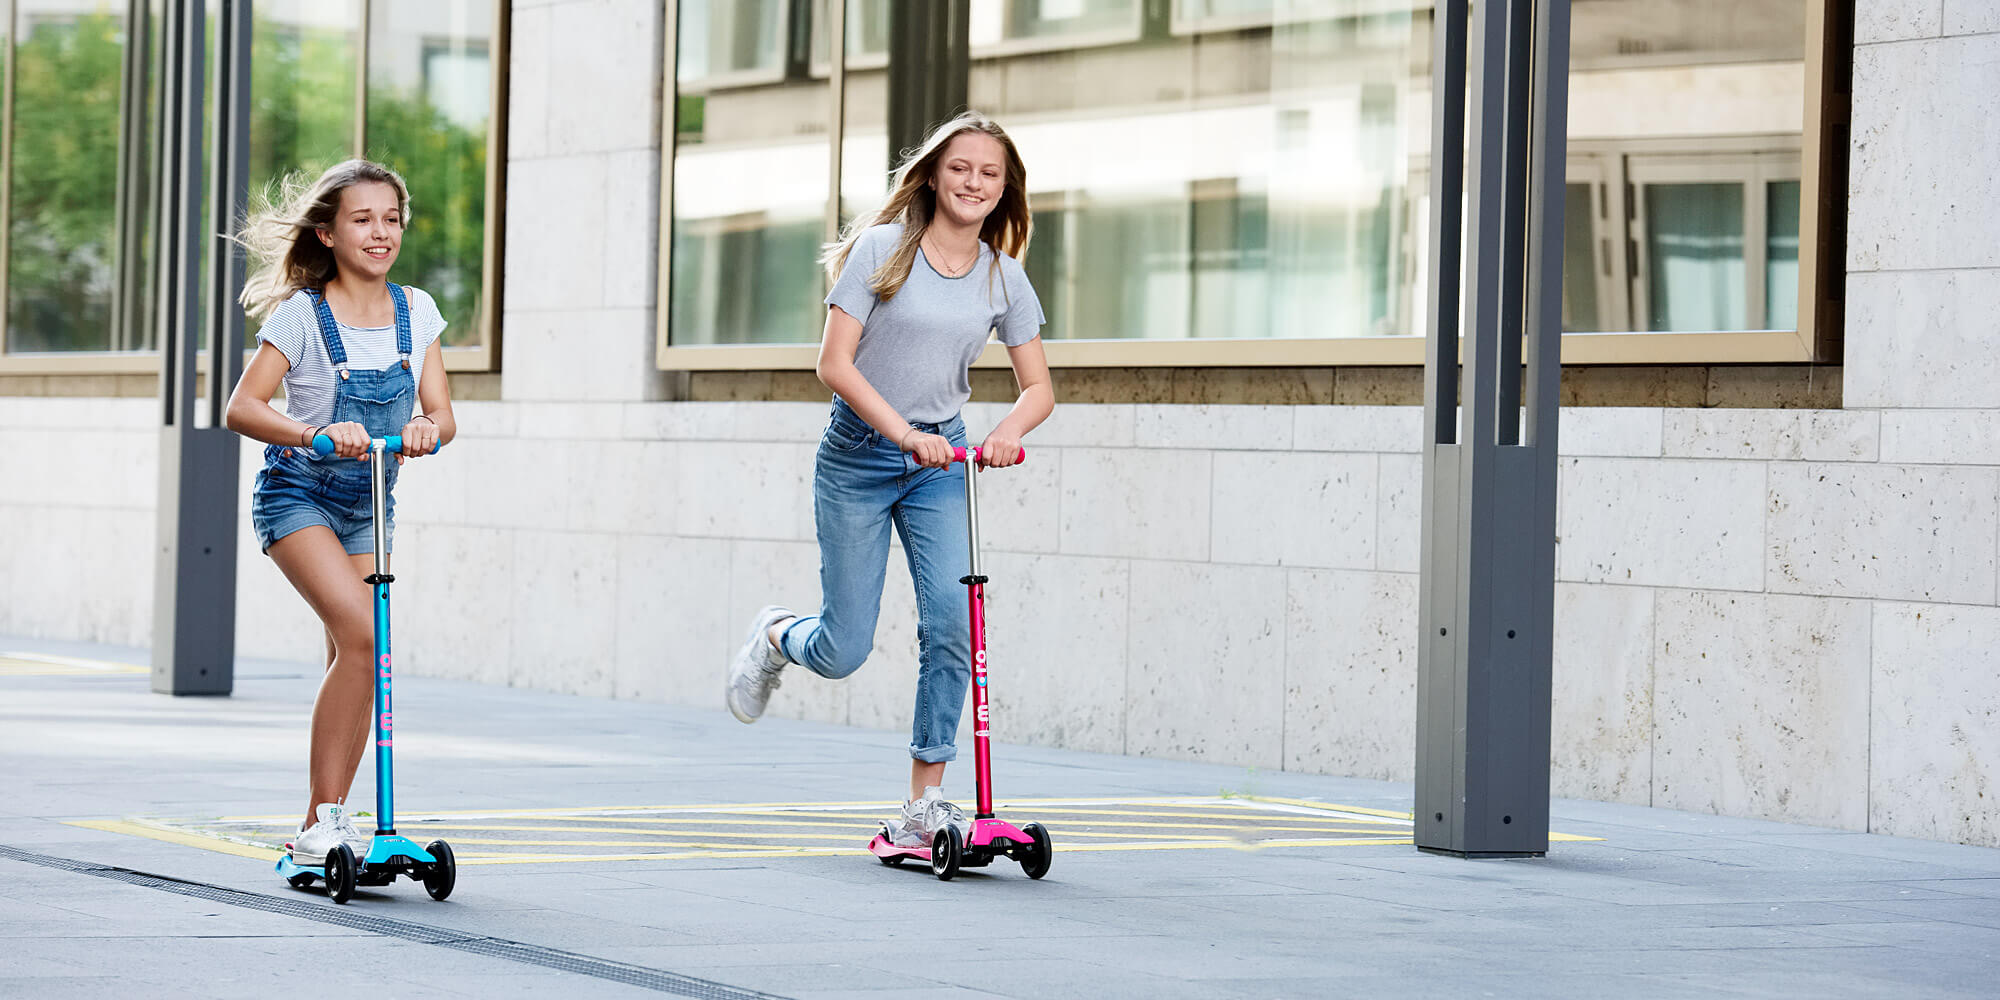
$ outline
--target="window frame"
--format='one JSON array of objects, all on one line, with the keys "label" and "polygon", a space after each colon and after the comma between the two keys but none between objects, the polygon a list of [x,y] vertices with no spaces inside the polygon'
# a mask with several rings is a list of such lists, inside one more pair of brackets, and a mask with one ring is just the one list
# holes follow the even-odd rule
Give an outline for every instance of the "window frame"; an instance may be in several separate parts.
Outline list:
[{"label": "window frame", "polygon": [[[501,358],[504,248],[506,150],[512,4],[507,0],[486,0],[494,6],[494,36],[488,43],[491,103],[486,149],[485,240],[482,254],[481,345],[442,349],[447,372],[498,372]],[[11,222],[13,104],[17,5],[13,0],[0,0],[0,37],[7,46],[3,88],[0,97],[0,375],[85,375],[156,374],[161,366],[159,350],[8,353],[6,311]],[[356,70],[356,130],[353,156],[365,156],[368,73],[367,59],[374,0],[359,0],[361,21]],[[136,273],[114,273],[112,282],[128,295],[143,287],[144,276]],[[206,351],[199,354],[199,369],[206,371]],[[246,344],[246,356],[254,352],[255,344]]]},{"label": "window frame", "polygon": [[[1562,338],[1563,365],[1682,365],[1839,363],[1840,287],[1821,267],[1828,256],[1837,262],[1843,248],[1828,236],[1844,232],[1845,197],[1821,198],[1826,174],[1844,164],[1845,152],[1823,148],[1832,136],[1844,139],[1848,94],[1838,88],[1852,57],[1851,27],[1828,15],[1828,0],[1805,0],[1803,133],[1796,139],[1801,191],[1797,329],[1687,332],[1617,331],[1567,333]],[[1043,343],[1052,368],[1409,366],[1424,364],[1426,336],[1399,336],[1332,339],[1275,338],[1156,340],[1048,340]],[[818,343],[703,345],[673,346],[670,327],[673,141],[663,141],[656,364],[663,371],[811,370],[817,362]],[[1647,139],[1608,144],[1578,143],[1571,150],[1620,147],[1619,167],[1604,179],[1602,195],[1611,211],[1632,211],[1632,193],[1623,165],[1626,159],[1666,151]],[[678,92],[672,58],[663,71],[669,98],[663,102],[663,136],[674,136]],[[830,117],[831,203],[839,202],[840,110]],[[845,59],[837,29],[830,45],[833,103],[840,106]],[[1627,317],[1642,302],[1623,261],[1617,299]],[[1003,368],[1010,364],[1004,347],[990,342],[974,367]],[[975,48],[975,58],[1086,46],[1079,43],[1014,49]],[[669,0],[666,13],[667,53],[677,53],[678,1]],[[1403,210],[1410,225],[1415,225],[1418,190],[1413,181]],[[1708,148],[1727,152],[1759,137],[1731,137]],[[813,0],[821,16],[836,3],[845,18],[845,0]],[[1409,8],[1408,0],[1377,0],[1384,12]],[[1175,3],[1173,29],[1177,33],[1204,19],[1181,20]]]}]

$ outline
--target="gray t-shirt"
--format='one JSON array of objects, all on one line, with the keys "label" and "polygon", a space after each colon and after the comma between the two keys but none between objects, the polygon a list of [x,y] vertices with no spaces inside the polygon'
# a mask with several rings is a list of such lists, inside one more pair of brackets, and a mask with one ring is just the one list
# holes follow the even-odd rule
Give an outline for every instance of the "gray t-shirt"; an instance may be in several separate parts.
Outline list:
[{"label": "gray t-shirt", "polygon": [[868,286],[870,276],[894,251],[902,232],[901,224],[883,224],[862,231],[825,303],[842,309],[863,325],[855,357],[856,368],[907,422],[940,423],[956,416],[970,395],[968,369],[980,354],[991,332],[1007,347],[1021,346],[1036,338],[1046,317],[1020,263],[981,242],[979,260],[963,277],[944,278],[919,254],[903,287],[885,304]]}]

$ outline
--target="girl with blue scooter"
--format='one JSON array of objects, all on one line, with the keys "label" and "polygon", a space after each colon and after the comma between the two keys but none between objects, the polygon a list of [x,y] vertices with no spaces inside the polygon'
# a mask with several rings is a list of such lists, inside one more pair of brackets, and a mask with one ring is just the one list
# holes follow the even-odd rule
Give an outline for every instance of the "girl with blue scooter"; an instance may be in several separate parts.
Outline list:
[{"label": "girl with blue scooter", "polygon": [[[288,180],[278,202],[252,215],[237,239],[250,253],[253,265],[240,300],[250,316],[263,319],[256,353],[230,398],[225,426],[267,445],[253,491],[251,515],[258,541],[323,624],[327,663],[311,716],[309,782],[305,819],[279,869],[300,886],[315,872],[343,902],[380,838],[359,833],[344,805],[374,727],[377,731],[378,785],[386,778],[389,713],[385,704],[389,670],[386,642],[388,550],[393,534],[393,483],[404,459],[432,454],[456,434],[440,343],[446,321],[428,293],[389,282],[409,215],[409,194],[404,179],[386,166],[358,159],[335,165],[309,185]],[[442,861],[411,845],[403,860],[443,870]],[[283,412],[270,403],[281,384],[286,392]],[[344,858],[346,878],[334,871],[336,855]]]}]

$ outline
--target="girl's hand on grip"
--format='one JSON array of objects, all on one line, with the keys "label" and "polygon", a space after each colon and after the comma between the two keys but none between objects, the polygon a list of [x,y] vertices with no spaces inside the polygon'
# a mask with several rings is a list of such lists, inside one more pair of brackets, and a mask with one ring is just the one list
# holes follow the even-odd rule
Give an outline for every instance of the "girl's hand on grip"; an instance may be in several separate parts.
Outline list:
[{"label": "girl's hand on grip", "polygon": [[365,460],[370,446],[370,437],[363,425],[357,422],[346,422],[324,426],[319,433],[326,436],[335,444],[335,456]]},{"label": "girl's hand on grip", "polygon": [[947,468],[953,460],[953,447],[948,439],[938,435],[924,433],[912,429],[901,444],[902,450],[911,455],[921,467]]},{"label": "girl's hand on grip", "polygon": [[436,450],[440,440],[440,430],[431,419],[418,417],[406,424],[401,433],[402,450],[398,456],[398,462],[403,461],[407,457],[423,457],[431,454]]},{"label": "girl's hand on grip", "polygon": [[1020,463],[1022,456],[1022,447],[1020,441],[1016,438],[1002,436],[996,432],[988,436],[980,446],[980,463],[983,467],[992,468],[1008,467]]}]

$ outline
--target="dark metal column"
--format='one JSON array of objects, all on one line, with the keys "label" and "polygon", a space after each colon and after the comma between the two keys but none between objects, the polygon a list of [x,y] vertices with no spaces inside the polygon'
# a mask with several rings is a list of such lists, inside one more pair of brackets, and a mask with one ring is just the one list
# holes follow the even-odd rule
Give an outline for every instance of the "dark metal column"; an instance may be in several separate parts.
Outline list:
[{"label": "dark metal column", "polygon": [[[1466,0],[1440,0],[1434,26],[1430,330],[1427,356],[1415,816],[1415,842],[1420,849],[1472,857],[1539,856],[1547,851],[1557,425],[1560,360],[1561,217],[1566,138],[1569,0],[1487,0],[1472,13],[1468,43]],[[1461,245],[1460,197],[1464,197],[1473,228]],[[1462,379],[1453,348],[1464,337]]]},{"label": "dark metal column", "polygon": [[969,66],[969,0],[890,0],[887,124],[890,164],[899,164],[903,153],[918,146],[931,129],[966,109]]},{"label": "dark metal column", "polygon": [[[239,438],[222,427],[227,396],[241,370],[243,319],[234,299],[244,280],[241,252],[218,234],[235,226],[246,202],[251,8],[250,0],[218,0],[215,83],[218,113],[214,130],[212,216],[202,219],[205,0],[169,4],[163,24],[157,206],[159,210],[158,339],[162,356],[160,470],[152,670],[153,691],[178,695],[229,694],[233,686]],[[198,421],[196,383],[199,334],[205,320],[208,345],[208,384]],[[202,313],[204,239],[214,263],[207,288],[207,315]]]}]

